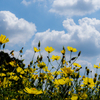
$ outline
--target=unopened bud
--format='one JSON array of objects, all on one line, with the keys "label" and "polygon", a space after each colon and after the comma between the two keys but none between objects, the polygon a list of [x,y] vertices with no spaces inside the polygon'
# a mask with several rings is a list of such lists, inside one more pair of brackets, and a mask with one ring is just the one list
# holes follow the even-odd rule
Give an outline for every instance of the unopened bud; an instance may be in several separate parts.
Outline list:
[{"label": "unopened bud", "polygon": [[96,77],[94,77],[93,81],[94,79],[94,84],[96,81]]},{"label": "unopened bud", "polygon": [[97,77],[97,73],[95,73],[95,77]]}]

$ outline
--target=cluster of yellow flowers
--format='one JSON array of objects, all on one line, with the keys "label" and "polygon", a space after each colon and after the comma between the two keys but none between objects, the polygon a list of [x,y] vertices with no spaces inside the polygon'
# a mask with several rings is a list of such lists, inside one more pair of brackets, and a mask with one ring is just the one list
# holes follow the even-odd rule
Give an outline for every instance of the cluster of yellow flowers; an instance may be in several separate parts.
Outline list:
[{"label": "cluster of yellow flowers", "polygon": [[[54,55],[50,58],[50,56],[47,56],[48,60],[48,63],[50,63],[52,67],[51,70],[49,70],[47,65],[43,60],[43,58],[40,52],[41,51],[40,46],[40,41],[38,44],[38,48],[34,47],[34,56],[36,52],[39,52],[40,55],[38,56],[36,61],[33,62],[33,58],[32,60],[28,66],[29,67],[25,68],[16,61],[8,61],[10,62],[4,61],[4,63],[0,65],[0,98],[2,98],[2,100],[38,100],[42,99],[47,100],[89,100],[99,100],[100,98],[100,86],[99,88],[100,82],[100,74],[99,77],[96,72],[94,78],[89,78],[89,75],[91,72],[86,66],[85,71],[86,77],[84,74],[83,78],[80,74],[80,70],[83,68],[77,63],[75,63],[76,59],[80,56],[81,52],[82,51],[79,52],[77,57],[70,58],[69,62],[68,60],[67,62],[66,59],[65,55],[66,51],[64,47],[63,46],[63,50],[61,50],[62,56]],[[0,43],[1,45],[8,42],[9,41],[8,37],[6,40],[6,36],[1,34],[0,39]],[[44,48],[48,55],[56,49],[49,47],[48,46]],[[51,64],[51,60],[49,59],[52,59],[52,61],[57,61],[61,59],[61,62],[59,63],[57,68],[56,68]],[[73,52],[77,52],[77,49],[69,46],[67,48],[71,53]],[[100,62],[98,67],[98,65],[94,65],[94,69],[95,67],[98,71],[98,68],[100,68]],[[55,68],[56,70],[52,72],[52,68],[53,70]],[[10,72],[9,68],[13,69]],[[22,53],[22,49],[21,48],[20,53]],[[12,54],[14,51],[11,52],[11,53]],[[98,79],[97,80],[97,75],[98,77]],[[1,56],[0,59],[1,61]]]}]

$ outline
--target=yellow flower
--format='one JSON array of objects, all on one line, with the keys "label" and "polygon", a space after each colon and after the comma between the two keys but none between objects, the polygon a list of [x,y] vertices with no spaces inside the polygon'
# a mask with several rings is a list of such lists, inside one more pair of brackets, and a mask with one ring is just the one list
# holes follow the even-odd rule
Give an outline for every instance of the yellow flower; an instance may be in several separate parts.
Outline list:
[{"label": "yellow flower", "polygon": [[78,95],[77,94],[73,94],[71,98],[71,100],[78,100]]},{"label": "yellow flower", "polygon": [[54,51],[54,48],[46,46],[48,47],[45,48],[45,52],[46,50],[48,53],[52,53],[50,52]]},{"label": "yellow flower", "polygon": [[81,67],[82,66],[77,63],[73,63],[73,65],[77,67]]},{"label": "yellow flower", "polygon": [[94,68],[100,68],[100,64],[99,62],[99,66],[94,64]]},{"label": "yellow flower", "polygon": [[20,67],[19,67],[16,69],[18,73],[23,74],[24,74],[24,70]]},{"label": "yellow flower", "polygon": [[57,79],[59,80],[55,79],[54,84],[59,85],[64,85],[65,83],[66,82],[62,79]]},{"label": "yellow flower", "polygon": [[44,93],[40,90],[35,89],[37,88],[31,88],[25,87],[24,91],[27,93],[32,94],[39,95],[37,94],[41,94]]},{"label": "yellow flower", "polygon": [[64,74],[71,74],[75,71],[70,68],[72,67],[68,67],[64,66],[63,68],[59,68],[63,71]]},{"label": "yellow flower", "polygon": [[45,66],[47,65],[43,62],[40,63],[36,65],[41,68],[47,67]]},{"label": "yellow flower", "polygon": [[96,85],[95,84],[92,78],[91,78],[85,77],[87,78],[83,78],[83,82],[85,84],[81,86],[87,85],[92,88]]},{"label": "yellow flower", "polygon": [[3,88],[4,88],[8,87],[8,83],[10,87],[11,83],[5,76],[4,79],[2,83]]},{"label": "yellow flower", "polygon": [[41,51],[39,48],[39,50],[35,47],[34,46],[34,51],[37,52]]},{"label": "yellow flower", "polygon": [[8,37],[6,40],[6,36],[1,34],[0,39],[0,44],[2,44],[8,42],[9,42],[9,41]]},{"label": "yellow flower", "polygon": [[16,62],[14,61],[12,61],[8,63],[13,67],[16,67]]},{"label": "yellow flower", "polygon": [[16,74],[12,72],[7,72],[7,75],[11,75],[11,76]]},{"label": "yellow flower", "polygon": [[52,58],[52,61],[61,59],[60,56],[55,55],[57,56],[53,55],[52,55],[51,60]]},{"label": "yellow flower", "polygon": [[61,53],[64,54],[65,54],[66,50],[62,50]]},{"label": "yellow flower", "polygon": [[78,50],[75,48],[73,48],[69,46],[67,47],[68,51],[75,52]]},{"label": "yellow flower", "polygon": [[9,79],[12,79],[17,81],[19,78],[18,76],[10,76]]},{"label": "yellow flower", "polygon": [[71,81],[73,81],[73,79],[71,79],[67,77],[68,78],[63,77],[62,78],[57,80],[58,79],[55,79],[54,84],[58,85],[62,85],[67,84],[71,85]]},{"label": "yellow flower", "polygon": [[6,76],[6,74],[4,73],[0,73],[0,76]]}]

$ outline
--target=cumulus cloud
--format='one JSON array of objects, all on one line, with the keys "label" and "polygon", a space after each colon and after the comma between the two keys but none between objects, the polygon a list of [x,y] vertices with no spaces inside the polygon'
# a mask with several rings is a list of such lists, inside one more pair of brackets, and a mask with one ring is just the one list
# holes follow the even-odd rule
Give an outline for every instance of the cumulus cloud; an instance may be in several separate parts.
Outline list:
[{"label": "cumulus cloud", "polygon": [[74,21],[73,19],[67,19],[63,21],[63,25],[64,27],[67,31],[67,33],[64,32],[66,31],[59,31],[53,30],[49,31],[51,30],[49,29],[44,32],[37,32],[39,33],[35,34],[35,37],[32,43],[32,46],[37,46],[36,42],[37,43],[38,43],[40,39],[41,43],[42,46],[42,43],[44,47],[42,48],[43,50],[45,46],[50,46],[54,47],[57,52],[61,50],[63,45],[64,46],[67,47],[67,46],[71,46],[78,49],[80,52],[80,50],[82,51],[82,55],[85,57],[89,56],[89,59],[92,59],[92,57],[97,56],[99,54],[100,44],[100,29],[99,31],[100,24],[100,20],[98,20],[94,18],[88,18],[86,17],[78,20],[79,24],[77,25]]},{"label": "cumulus cloud", "polygon": [[35,34],[36,30],[36,28],[35,24],[34,24],[23,19],[24,18],[19,19],[12,13],[8,11],[0,11],[0,28],[1,34],[2,34],[6,35],[9,39],[10,40],[8,44],[10,44],[10,46],[12,46],[16,44],[18,45],[23,44],[25,44],[30,38],[31,40],[31,37]]},{"label": "cumulus cloud", "polygon": [[77,15],[80,16],[81,16],[92,13],[98,10],[99,8],[100,10],[100,5],[99,7],[100,3],[99,0],[54,0],[53,4],[52,5],[52,9],[51,7],[50,12],[56,13],[61,15],[72,16],[76,15],[77,17]]}]

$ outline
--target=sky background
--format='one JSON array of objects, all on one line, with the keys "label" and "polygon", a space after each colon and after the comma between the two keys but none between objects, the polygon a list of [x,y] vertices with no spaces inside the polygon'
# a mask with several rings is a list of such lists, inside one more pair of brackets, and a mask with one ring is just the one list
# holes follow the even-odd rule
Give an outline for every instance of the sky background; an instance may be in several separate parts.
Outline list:
[{"label": "sky background", "polygon": [[[1,0],[0,3],[0,34],[6,35],[9,40],[8,44],[6,42],[5,52],[10,52],[11,50],[15,50],[14,55],[16,57],[18,57],[19,51],[22,47],[24,47],[23,51],[23,55],[22,58],[25,59],[24,63],[26,64],[26,68],[32,59],[34,53],[33,48],[33,47],[37,47],[39,41],[40,39],[41,45],[41,53],[43,56],[43,60],[47,62],[47,57],[48,53],[44,50],[45,47],[50,46],[54,48],[55,50],[50,55],[50,56],[55,55],[62,56],[61,51],[63,47],[64,46],[66,50],[66,59],[68,62],[70,53],[67,49],[67,45],[77,49],[77,53],[72,53],[72,56],[77,56],[78,52],[81,51],[81,55],[80,56],[76,61],[76,63],[78,63],[82,66],[81,73],[83,73],[86,66],[91,69],[93,73],[95,73],[95,69],[93,68],[94,64],[99,66],[100,60],[100,1],[98,0]],[[56,62],[53,62],[53,63],[55,67],[57,66]],[[38,52],[35,56],[35,58],[36,58],[39,53]]]}]

